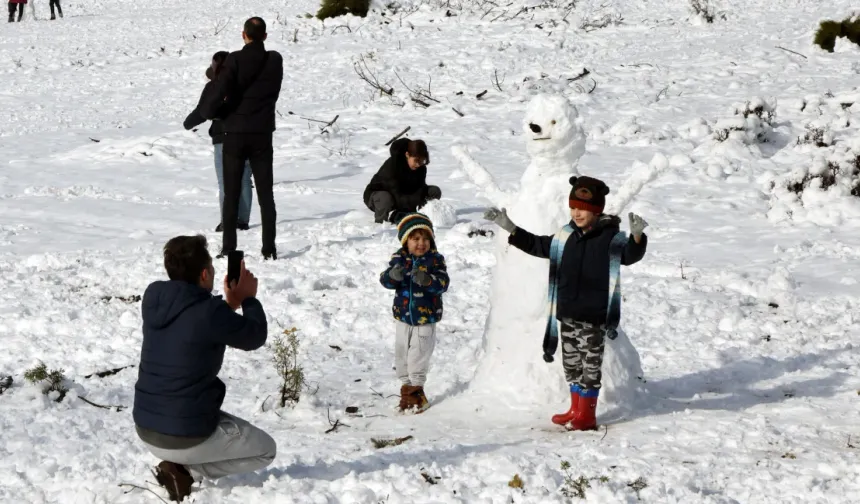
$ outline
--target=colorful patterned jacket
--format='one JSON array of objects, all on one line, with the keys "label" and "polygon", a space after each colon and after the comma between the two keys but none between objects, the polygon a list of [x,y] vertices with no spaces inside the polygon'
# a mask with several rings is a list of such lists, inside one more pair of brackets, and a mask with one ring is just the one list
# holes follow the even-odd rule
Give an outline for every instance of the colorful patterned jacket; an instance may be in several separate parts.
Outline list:
[{"label": "colorful patterned jacket", "polygon": [[[380,282],[387,289],[395,290],[395,297],[393,307],[393,314],[394,318],[406,324],[414,326],[434,324],[442,320],[443,310],[442,294],[448,290],[449,282],[444,256],[434,249],[420,257],[411,256],[404,247],[393,254],[388,267],[380,276]],[[413,275],[418,270],[428,273],[433,281],[427,286],[422,286],[412,281]],[[399,263],[404,267],[404,276],[401,282],[394,281],[389,274],[392,268]]]}]

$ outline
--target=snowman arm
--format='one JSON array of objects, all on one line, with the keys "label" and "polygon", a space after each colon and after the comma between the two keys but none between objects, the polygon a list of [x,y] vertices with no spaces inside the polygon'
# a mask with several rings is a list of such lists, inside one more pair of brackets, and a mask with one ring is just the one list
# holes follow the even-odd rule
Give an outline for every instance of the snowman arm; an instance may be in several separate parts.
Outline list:
[{"label": "snowman arm", "polygon": [[550,256],[550,250],[553,238],[553,235],[545,236],[535,235],[519,227],[508,237],[508,243],[513,246],[530,255],[540,258],[548,259]]},{"label": "snowman arm", "polygon": [[641,242],[637,243],[631,234],[624,248],[622,256],[622,264],[628,266],[638,262],[645,256],[647,245],[647,236],[643,233],[641,236]]}]

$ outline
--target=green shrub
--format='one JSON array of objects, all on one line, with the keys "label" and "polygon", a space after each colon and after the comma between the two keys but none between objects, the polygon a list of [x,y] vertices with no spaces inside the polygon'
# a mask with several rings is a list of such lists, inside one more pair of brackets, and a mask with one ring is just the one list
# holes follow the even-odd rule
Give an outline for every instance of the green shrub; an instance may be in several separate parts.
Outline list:
[{"label": "green shrub", "polygon": [[833,52],[835,48],[836,38],[843,37],[860,46],[860,18],[853,19],[849,18],[839,22],[827,20],[821,22],[819,28],[816,32],[813,43],[816,45],[829,52]]},{"label": "green shrub", "polygon": [[365,17],[370,7],[370,0],[322,0],[321,6],[316,16],[319,20],[350,14],[361,17]]}]

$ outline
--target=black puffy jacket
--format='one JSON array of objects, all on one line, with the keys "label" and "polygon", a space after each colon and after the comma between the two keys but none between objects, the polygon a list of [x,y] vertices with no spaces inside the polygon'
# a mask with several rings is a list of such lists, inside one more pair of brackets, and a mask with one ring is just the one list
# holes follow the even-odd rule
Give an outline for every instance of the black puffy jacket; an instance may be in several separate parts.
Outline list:
[{"label": "black puffy jacket", "polygon": [[198,286],[183,281],[156,281],[148,287],[142,299],[143,337],[138,381],[135,386],[133,417],[135,424],[143,429],[171,436],[190,437],[207,437],[217,428],[226,386],[218,377],[222,364],[226,346],[252,351],[265,344],[267,336],[267,321],[262,305],[254,298],[248,298],[242,303],[243,315],[236,314],[221,298]]},{"label": "black puffy jacket", "polygon": [[[223,128],[223,124],[218,117],[213,118],[208,132],[212,140],[213,145],[223,143],[224,132]],[[199,101],[197,107],[188,115],[183,123],[183,126],[187,131],[207,121],[199,112],[200,105]],[[206,84],[201,95],[200,102],[206,96],[208,87],[210,92],[212,92],[211,88],[215,87],[215,83],[211,81]]]},{"label": "black puffy jacket", "polygon": [[426,181],[427,170],[425,165],[413,171],[409,166],[405,155],[407,151],[409,138],[401,138],[392,143],[390,147],[390,158],[386,160],[378,172],[374,175],[364,192],[363,197],[365,203],[369,205],[370,196],[373,192],[382,191],[388,192],[393,196],[397,210],[409,212],[413,212],[426,201],[428,188]]}]

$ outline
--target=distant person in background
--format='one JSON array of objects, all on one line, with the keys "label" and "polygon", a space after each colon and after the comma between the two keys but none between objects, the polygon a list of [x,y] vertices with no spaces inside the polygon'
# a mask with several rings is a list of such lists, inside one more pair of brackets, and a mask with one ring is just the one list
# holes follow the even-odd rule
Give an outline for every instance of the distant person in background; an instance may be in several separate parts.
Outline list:
[{"label": "distant person in background", "polygon": [[16,8],[18,14],[17,21],[20,22],[22,21],[24,11],[24,7],[28,2],[28,0],[9,0],[8,7],[9,16],[8,21],[10,23],[15,21],[15,14]]},{"label": "distant person in background", "polygon": [[[219,205],[220,211],[219,216],[223,216],[224,198],[225,200],[224,180],[223,145],[224,139],[223,122],[216,116],[210,125],[209,132],[214,148],[214,158],[216,174],[219,188]],[[250,163],[246,161],[242,175],[238,215],[237,230],[248,230],[253,199],[251,180],[251,170]],[[205,72],[210,81],[206,85],[201,96],[201,101],[206,94],[211,91],[229,53],[225,51],[219,51],[214,54],[210,65]],[[190,130],[206,121],[200,113],[198,105],[188,116],[183,123],[185,130]],[[224,227],[220,219],[215,231],[220,233]]]},{"label": "distant person in background", "polygon": [[374,176],[366,188],[363,196],[366,206],[374,212],[375,222],[380,223],[387,221],[397,225],[406,214],[415,212],[428,201],[442,198],[440,187],[426,185],[427,165],[430,159],[427,147],[423,140],[412,140],[403,137],[390,145],[390,157]]},{"label": "distant person in background", "polygon": [[221,116],[225,135],[223,144],[225,201],[222,217],[223,228],[221,257],[237,249],[237,227],[241,180],[246,162],[250,162],[256,187],[262,222],[262,254],[265,259],[277,259],[276,243],[276,211],[273,190],[273,133],[275,129],[276,103],[279,98],[283,77],[283,58],[277,51],[266,51],[264,43],[267,37],[265,20],[253,16],[245,22],[242,34],[245,45],[241,50],[231,53],[226,59],[212,87],[206,87],[199,106],[200,115],[208,120]]},{"label": "distant person in background", "polygon": [[60,0],[50,0],[51,20],[55,20],[56,19],[55,12],[55,5],[60,18],[63,18],[63,14],[62,9],[60,4]]}]

